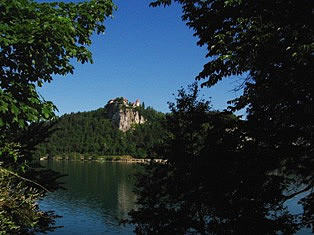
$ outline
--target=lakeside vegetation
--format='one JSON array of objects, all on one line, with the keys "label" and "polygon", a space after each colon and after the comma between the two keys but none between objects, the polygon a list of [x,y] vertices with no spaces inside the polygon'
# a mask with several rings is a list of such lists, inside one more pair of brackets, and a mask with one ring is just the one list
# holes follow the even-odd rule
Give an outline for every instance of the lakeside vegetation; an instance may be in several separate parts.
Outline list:
[{"label": "lakeside vegetation", "polygon": [[129,155],[104,155],[106,156],[101,155],[85,154],[86,155],[74,153],[69,153],[71,154],[65,154],[57,155],[52,158],[45,157],[41,157],[40,160],[55,160],[60,161],[58,160],[75,161],[85,161],[114,162],[126,162],[133,163],[131,162],[138,163],[142,163],[146,162],[147,163],[151,161],[152,160],[155,162],[164,162],[163,159],[159,159],[157,158],[153,159],[147,158],[135,158]]},{"label": "lakeside vegetation", "polygon": [[41,157],[40,160],[64,160],[83,161],[129,161],[136,160],[136,159],[129,155],[108,155],[104,156],[102,155],[84,154],[72,153],[68,153],[70,154],[65,154],[55,155],[55,156],[51,158],[45,157]]}]

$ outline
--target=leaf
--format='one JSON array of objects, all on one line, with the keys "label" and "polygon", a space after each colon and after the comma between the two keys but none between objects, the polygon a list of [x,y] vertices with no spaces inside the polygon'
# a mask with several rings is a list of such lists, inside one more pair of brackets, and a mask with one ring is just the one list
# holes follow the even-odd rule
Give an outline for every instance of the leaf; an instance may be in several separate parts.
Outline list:
[{"label": "leaf", "polygon": [[16,117],[20,112],[18,108],[15,104],[11,104],[11,111]]}]

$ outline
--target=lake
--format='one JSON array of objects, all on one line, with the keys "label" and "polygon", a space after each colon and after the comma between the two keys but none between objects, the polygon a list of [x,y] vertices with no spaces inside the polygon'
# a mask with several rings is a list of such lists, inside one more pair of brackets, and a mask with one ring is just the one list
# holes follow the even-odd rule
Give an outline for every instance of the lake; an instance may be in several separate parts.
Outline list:
[{"label": "lake", "polygon": [[[47,234],[133,234],[133,226],[129,225],[125,226],[119,225],[119,220],[127,217],[127,213],[134,207],[136,198],[133,192],[134,178],[131,176],[139,169],[139,165],[134,163],[112,162],[76,161],[41,161],[42,165],[68,176],[61,179],[68,190],[61,190],[51,193],[40,202],[40,208],[46,211],[53,210],[64,218],[57,219],[57,226],[65,226]],[[293,214],[302,213],[302,207],[296,203],[296,198],[286,201],[286,205]],[[301,235],[311,234],[310,229],[303,229],[296,234]],[[301,197],[306,195],[303,194],[296,197]]]},{"label": "lake", "polygon": [[48,194],[40,203],[40,208],[44,210],[53,210],[58,214],[64,217],[56,220],[58,226],[65,226],[47,234],[133,234],[133,227],[130,225],[125,226],[119,225],[119,219],[126,217],[128,212],[133,208],[135,200],[135,196],[133,192],[134,179],[131,175],[139,168],[138,164],[111,162],[55,161],[41,161],[42,165],[68,176],[63,178],[64,185],[67,190],[59,190],[53,193]]}]

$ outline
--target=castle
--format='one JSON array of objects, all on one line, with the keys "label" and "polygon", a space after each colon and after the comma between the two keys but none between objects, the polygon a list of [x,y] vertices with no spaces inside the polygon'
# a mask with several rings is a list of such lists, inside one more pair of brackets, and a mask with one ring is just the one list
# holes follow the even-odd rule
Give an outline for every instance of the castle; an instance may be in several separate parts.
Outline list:
[{"label": "castle", "polygon": [[123,104],[125,106],[139,107],[140,105],[140,100],[138,99],[136,99],[136,101],[132,103],[129,102],[128,99],[127,99],[123,97],[119,97],[119,98],[112,99],[108,101],[108,104],[119,103],[119,104]]},{"label": "castle", "polygon": [[137,109],[134,108],[139,107],[140,107],[140,101],[138,98],[135,102],[131,103],[125,98],[123,97],[119,97],[114,99],[109,100],[105,108],[106,109],[108,118],[112,120],[110,121],[122,131],[125,132],[132,128],[135,124],[141,124],[145,123],[145,119],[144,118]]}]

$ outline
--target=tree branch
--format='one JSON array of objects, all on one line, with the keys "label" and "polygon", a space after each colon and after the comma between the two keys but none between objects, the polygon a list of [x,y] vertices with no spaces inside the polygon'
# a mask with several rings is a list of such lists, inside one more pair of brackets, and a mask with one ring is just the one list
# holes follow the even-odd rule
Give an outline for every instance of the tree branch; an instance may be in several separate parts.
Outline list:
[{"label": "tree branch", "polygon": [[300,191],[294,193],[290,195],[285,196],[284,198],[287,200],[292,198],[299,194],[307,191],[311,189],[312,188],[314,187],[312,185],[308,185],[307,187]]},{"label": "tree branch", "polygon": [[13,172],[3,168],[1,168],[0,171],[2,171],[12,175],[23,180],[31,183],[38,186],[44,190],[44,191],[49,192],[51,192],[48,189],[38,183],[31,180],[23,177]]}]

